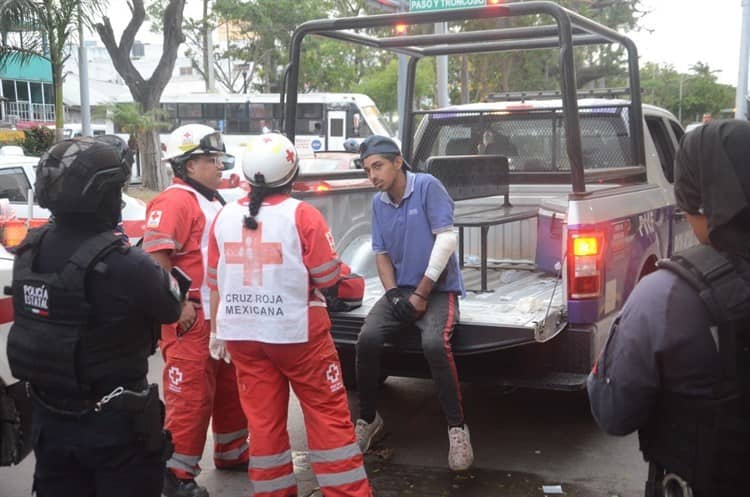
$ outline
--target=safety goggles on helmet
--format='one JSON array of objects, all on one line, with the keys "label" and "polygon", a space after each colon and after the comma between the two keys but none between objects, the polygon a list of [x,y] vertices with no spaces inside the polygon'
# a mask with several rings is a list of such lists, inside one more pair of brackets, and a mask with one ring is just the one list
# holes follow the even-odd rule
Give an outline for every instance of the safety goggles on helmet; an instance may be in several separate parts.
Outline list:
[{"label": "safety goggles on helmet", "polygon": [[222,136],[220,132],[215,132],[207,134],[201,138],[197,146],[192,146],[188,145],[183,151],[183,155],[190,155],[194,154],[198,151],[205,153],[222,153],[226,152],[226,148],[224,144]]}]

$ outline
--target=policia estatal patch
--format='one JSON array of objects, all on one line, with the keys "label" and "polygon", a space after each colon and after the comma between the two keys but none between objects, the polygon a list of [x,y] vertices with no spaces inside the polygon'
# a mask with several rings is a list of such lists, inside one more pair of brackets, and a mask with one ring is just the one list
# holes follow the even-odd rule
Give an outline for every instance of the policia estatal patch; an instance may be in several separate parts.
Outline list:
[{"label": "policia estatal patch", "polygon": [[41,317],[49,317],[49,309],[48,300],[49,296],[46,284],[39,282],[27,282],[23,284],[23,304],[26,310]]}]

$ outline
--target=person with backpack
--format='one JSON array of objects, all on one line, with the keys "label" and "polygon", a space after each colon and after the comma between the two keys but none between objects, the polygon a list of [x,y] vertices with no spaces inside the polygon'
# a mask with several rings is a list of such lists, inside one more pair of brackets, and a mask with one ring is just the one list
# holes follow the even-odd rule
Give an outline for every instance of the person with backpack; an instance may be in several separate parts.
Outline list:
[{"label": "person with backpack", "polygon": [[[299,170],[297,150],[286,137],[274,132],[250,138],[242,163],[243,174],[252,187],[249,195],[225,206],[217,216],[209,234],[207,282],[211,290],[211,328],[214,357],[230,361],[235,365],[241,394],[240,398],[253,438],[250,448],[249,475],[254,495],[269,497],[290,497],[298,495],[287,426],[290,387],[294,390],[303,411],[311,466],[325,497],[371,497],[372,493],[363,464],[363,456],[356,442],[338,355],[330,332],[331,324],[323,291],[342,283],[344,267],[336,251],[333,237],[322,214],[311,205],[290,197],[290,190]],[[343,307],[353,304],[351,296],[341,295]]]},{"label": "person with backpack", "polygon": [[[67,139],[52,146],[41,158],[36,169],[35,191],[41,207],[51,210],[54,221],[32,230],[15,250],[12,290],[14,317],[7,343],[7,357],[13,376],[26,383],[24,393],[31,398],[32,424],[30,431],[22,418],[16,423],[22,437],[4,458],[17,463],[32,442],[36,460],[33,488],[38,497],[158,497],[162,493],[164,465],[173,450],[168,434],[163,431],[164,409],[156,384],[147,384],[148,358],[154,351],[159,337],[159,324],[175,322],[180,315],[184,294],[174,279],[140,248],[130,246],[116,228],[121,216],[122,187],[131,177],[132,154],[124,141],[113,135]],[[24,402],[15,402],[15,408],[0,407],[4,423],[8,412],[22,411]]]},{"label": "person with backpack", "polygon": [[592,413],[601,428],[612,435],[627,435],[637,429],[642,452],[650,467],[645,496],[739,497],[748,494],[744,482],[750,463],[750,161],[750,121],[712,121],[683,136],[675,161],[675,196],[700,244],[659,262],[657,271],[647,276],[636,286],[614,323],[607,342],[587,381]]}]

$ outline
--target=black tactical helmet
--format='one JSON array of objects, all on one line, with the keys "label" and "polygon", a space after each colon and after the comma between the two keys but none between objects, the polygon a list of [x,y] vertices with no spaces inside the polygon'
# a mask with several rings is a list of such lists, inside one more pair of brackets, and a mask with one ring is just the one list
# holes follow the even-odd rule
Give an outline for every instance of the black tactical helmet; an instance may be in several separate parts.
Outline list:
[{"label": "black tactical helmet", "polygon": [[84,137],[65,140],[54,145],[42,156],[37,166],[35,189],[40,207],[49,209],[54,213],[96,213],[105,198],[110,195],[120,195],[121,188],[130,177],[133,155],[124,140],[112,135],[105,135],[94,138]]}]

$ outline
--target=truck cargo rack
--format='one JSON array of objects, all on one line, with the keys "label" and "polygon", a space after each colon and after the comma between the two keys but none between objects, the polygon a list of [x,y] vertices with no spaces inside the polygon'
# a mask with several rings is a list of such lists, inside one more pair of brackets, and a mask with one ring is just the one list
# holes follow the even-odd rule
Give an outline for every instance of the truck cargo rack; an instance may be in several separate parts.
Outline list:
[{"label": "truck cargo rack", "polygon": [[[294,141],[297,104],[300,81],[300,67],[302,43],[307,35],[321,36],[405,55],[409,58],[407,69],[405,118],[401,133],[402,151],[408,162],[412,157],[414,122],[412,115],[415,105],[415,80],[417,64],[422,58],[429,56],[455,55],[552,48],[559,48],[561,72],[560,87],[566,133],[566,149],[571,165],[570,175],[574,194],[586,194],[581,136],[578,118],[578,108],[573,48],[577,46],[618,43],[627,50],[630,94],[629,124],[632,154],[637,164],[645,165],[645,155],[637,49],[632,40],[618,32],[549,1],[529,1],[486,6],[478,8],[387,14],[358,17],[312,20],[299,25],[291,38],[289,62],[283,77],[282,102],[285,106],[282,127],[290,139]],[[544,14],[554,20],[555,24],[549,25],[481,30],[455,33],[393,36],[380,37],[355,31],[358,30],[477,19],[509,18]]]},{"label": "truck cargo rack", "polygon": [[[485,98],[485,102],[518,101],[560,99],[562,98],[562,93],[558,90],[542,90],[538,91],[492,92]],[[597,88],[595,89],[580,89],[576,91],[578,99],[585,98],[612,98],[631,95],[631,88]]]}]

